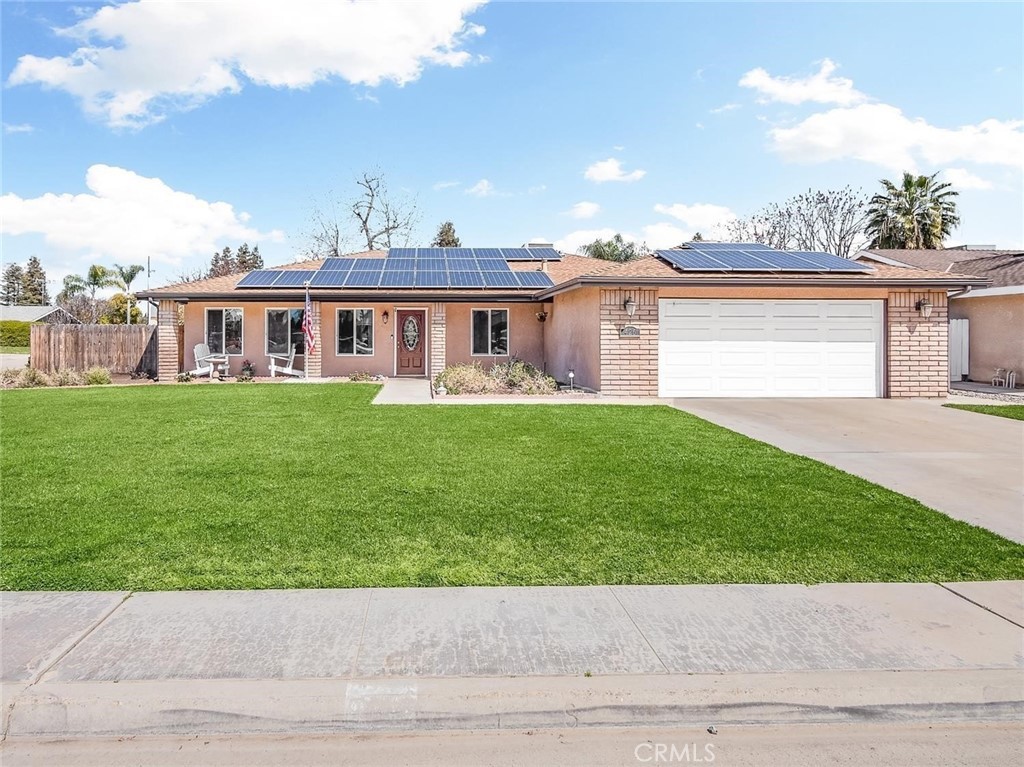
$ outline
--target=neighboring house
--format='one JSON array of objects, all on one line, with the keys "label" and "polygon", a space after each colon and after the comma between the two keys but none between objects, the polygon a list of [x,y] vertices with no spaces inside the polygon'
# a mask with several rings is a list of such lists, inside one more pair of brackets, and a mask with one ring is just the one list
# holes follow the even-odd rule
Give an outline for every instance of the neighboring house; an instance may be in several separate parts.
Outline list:
[{"label": "neighboring house", "polygon": [[[572,370],[575,384],[607,394],[678,397],[883,397],[944,396],[947,392],[947,292],[988,285],[985,279],[880,264],[869,265],[822,254],[783,253],[760,245],[693,243],[684,249],[666,250],[633,262],[613,263],[537,247],[514,249],[394,249],[178,284],[138,294],[158,304],[159,377],[171,380],[178,371],[176,333],[183,304],[185,367],[194,367],[193,348],[202,343],[229,355],[230,372],[239,372],[243,358],[254,362],[258,376],[267,374],[270,356],[294,353],[310,377],[341,376],[355,372],[433,377],[449,364],[477,362],[488,365],[518,356],[566,383]],[[307,355],[303,340],[304,286],[309,281],[316,345]]]},{"label": "neighboring house", "polygon": [[979,289],[951,292],[949,296],[949,318],[968,320],[968,377],[973,381],[990,382],[998,368],[1017,371],[1018,386],[1024,386],[1024,250],[992,250],[951,248],[942,250],[869,250],[858,253],[858,260],[867,263],[875,263],[974,275],[990,280],[990,285]]},{"label": "neighboring house", "polygon": [[51,324],[81,324],[79,320],[60,307],[47,305],[15,306],[0,305],[0,321],[12,320],[16,321]]}]

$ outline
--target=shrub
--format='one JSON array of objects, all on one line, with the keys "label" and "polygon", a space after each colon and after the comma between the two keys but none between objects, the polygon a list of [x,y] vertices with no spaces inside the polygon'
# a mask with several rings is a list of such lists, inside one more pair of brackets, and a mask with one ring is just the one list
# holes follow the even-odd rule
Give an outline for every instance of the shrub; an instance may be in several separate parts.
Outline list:
[{"label": "shrub", "polygon": [[449,366],[436,377],[436,386],[442,386],[451,394],[482,394],[505,393],[538,394],[553,394],[558,390],[555,380],[533,366],[521,360],[514,359],[506,363],[499,363],[486,370],[478,363]]},{"label": "shrub", "polygon": [[110,384],[112,380],[109,369],[99,366],[94,366],[85,371],[84,378],[85,383],[89,385],[105,385]]},{"label": "shrub", "polygon": [[17,369],[3,369],[0,373],[0,386],[7,388],[13,387],[21,370]]},{"label": "shrub", "polygon": [[30,329],[32,323],[13,320],[0,321],[0,346],[13,347],[26,347],[30,346]]},{"label": "shrub", "polygon": [[367,371],[355,371],[348,376],[351,382],[368,382],[374,380],[374,376]]},{"label": "shrub", "polygon": [[34,368],[26,368],[20,370],[14,382],[14,388],[28,388],[45,387],[50,385],[50,380],[46,375]]},{"label": "shrub", "polygon": [[193,381],[194,377],[191,372],[185,371],[187,372],[182,372],[176,375],[176,381],[179,383],[188,383]]},{"label": "shrub", "polygon": [[63,369],[58,371],[51,376],[52,385],[59,387],[70,386],[78,386],[83,385],[83,377],[77,372],[70,369]]}]

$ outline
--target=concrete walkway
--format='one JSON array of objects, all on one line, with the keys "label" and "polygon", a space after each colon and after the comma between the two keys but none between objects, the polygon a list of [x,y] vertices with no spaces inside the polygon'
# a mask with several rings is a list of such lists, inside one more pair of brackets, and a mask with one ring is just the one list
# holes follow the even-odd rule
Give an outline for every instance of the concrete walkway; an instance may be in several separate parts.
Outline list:
[{"label": "concrete walkway", "polygon": [[310,590],[305,591],[121,593],[7,593],[0,595],[5,732],[15,738],[177,733],[247,733],[566,726],[568,710],[578,723],[594,726],[662,726],[687,721],[832,722],[971,718],[991,721],[1024,716],[1024,582],[967,584],[839,584],[814,586],[654,586]]},{"label": "concrete walkway", "polygon": [[20,369],[25,367],[28,363],[29,355],[25,354],[0,354],[0,370],[11,369]]},{"label": "concrete walkway", "polygon": [[942,401],[867,399],[682,399],[674,401],[675,407],[784,450],[813,458],[911,497],[953,517],[987,528],[1014,541],[1024,542],[1024,422],[942,407]]},{"label": "concrete walkway", "polygon": [[380,391],[374,399],[372,404],[433,404],[430,381],[425,378],[401,378],[393,377],[385,379]]}]

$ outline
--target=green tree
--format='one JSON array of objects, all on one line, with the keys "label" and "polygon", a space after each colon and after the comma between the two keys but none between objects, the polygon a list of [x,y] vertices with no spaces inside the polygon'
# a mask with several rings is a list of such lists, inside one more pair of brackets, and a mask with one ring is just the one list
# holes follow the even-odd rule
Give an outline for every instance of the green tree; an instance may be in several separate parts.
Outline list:
[{"label": "green tree", "polygon": [[98,308],[96,298],[96,292],[101,289],[120,286],[120,282],[115,272],[101,265],[91,265],[85,278],[78,275],[69,275],[64,279],[62,297],[66,300],[85,293],[89,293],[91,313],[91,322],[95,323],[98,319]]},{"label": "green tree", "polygon": [[431,247],[451,247],[456,248],[461,247],[461,242],[456,234],[454,226],[451,221],[445,221],[440,225],[436,234],[431,244]]},{"label": "green tree", "polygon": [[17,264],[12,263],[6,266],[3,272],[2,281],[0,281],[0,302],[6,305],[18,305],[22,294],[24,273],[22,268]]},{"label": "green tree", "polygon": [[691,240],[693,242],[703,242],[704,238],[701,232],[697,231],[693,236]]},{"label": "green tree", "polygon": [[247,243],[243,243],[237,249],[234,261],[234,271],[231,273],[244,273],[263,268],[263,260],[260,254],[258,244],[251,251]]},{"label": "green tree", "polygon": [[598,239],[579,248],[579,254],[608,261],[623,262],[634,260],[645,257],[649,254],[649,250],[645,244],[638,244],[624,239],[621,234],[615,234],[611,239],[605,240]]},{"label": "green tree", "polygon": [[899,186],[886,179],[881,180],[884,192],[873,196],[869,202],[867,230],[871,248],[930,249],[942,248],[944,241],[960,222],[955,198],[958,194],[949,183],[936,183],[937,173],[930,176],[912,174],[904,172]]},{"label": "green tree", "polygon": [[230,275],[236,273],[236,262],[235,257],[230,247],[225,247],[222,251],[216,252],[213,255],[207,277],[218,277]]},{"label": "green tree", "polygon": [[120,284],[126,292],[126,306],[125,310],[127,319],[127,324],[132,324],[132,318],[135,312],[127,314],[127,306],[131,306],[134,298],[130,290],[131,283],[137,278],[139,274],[145,271],[145,267],[141,265],[133,265],[123,266],[115,264],[114,269],[118,276]]},{"label": "green tree", "polygon": [[24,270],[22,280],[22,291],[19,302],[23,305],[47,305],[49,301],[46,273],[37,257],[33,255],[28,261]]},{"label": "green tree", "polygon": [[119,291],[110,298],[104,310],[98,317],[98,323],[115,325],[126,324],[145,324],[145,317],[142,311],[136,306],[131,307],[130,320],[126,321],[128,317],[129,295]]}]

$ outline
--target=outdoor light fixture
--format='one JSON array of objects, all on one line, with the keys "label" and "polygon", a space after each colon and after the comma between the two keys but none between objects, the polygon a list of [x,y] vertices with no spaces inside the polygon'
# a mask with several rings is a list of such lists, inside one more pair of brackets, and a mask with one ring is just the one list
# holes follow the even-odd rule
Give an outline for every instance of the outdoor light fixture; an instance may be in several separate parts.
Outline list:
[{"label": "outdoor light fixture", "polygon": [[536,317],[539,322],[544,323],[548,317],[548,312],[546,311],[536,312]]},{"label": "outdoor light fixture", "polygon": [[630,318],[634,316],[636,309],[636,303],[632,297],[628,297],[624,302],[623,307],[626,313]]},{"label": "outdoor light fixture", "polygon": [[575,376],[574,369],[570,368],[568,371],[568,375],[570,390],[572,390],[574,385],[574,378]]},{"label": "outdoor light fixture", "polygon": [[928,299],[921,299],[916,302],[915,309],[920,312],[922,318],[927,319],[931,316],[933,305]]},{"label": "outdoor light fixture", "polygon": [[382,312],[382,321],[384,325],[387,325],[389,320],[389,312],[386,310]]}]

